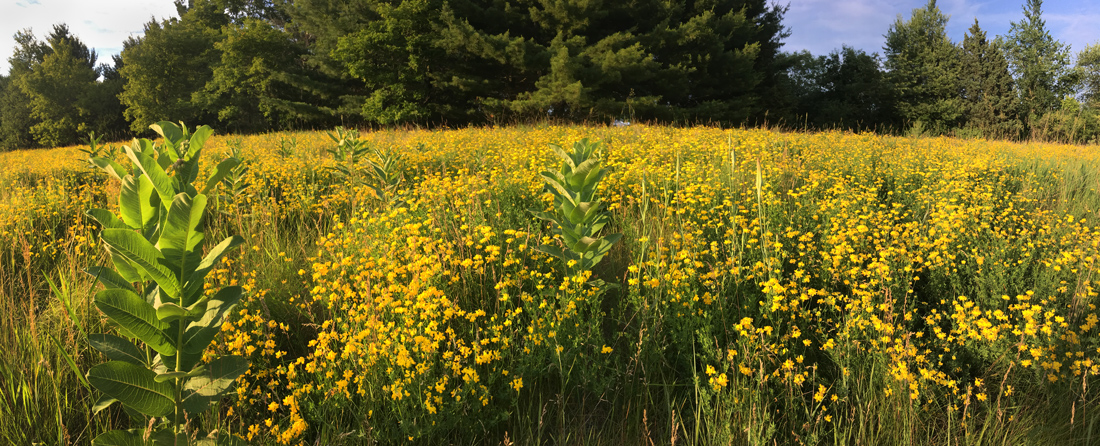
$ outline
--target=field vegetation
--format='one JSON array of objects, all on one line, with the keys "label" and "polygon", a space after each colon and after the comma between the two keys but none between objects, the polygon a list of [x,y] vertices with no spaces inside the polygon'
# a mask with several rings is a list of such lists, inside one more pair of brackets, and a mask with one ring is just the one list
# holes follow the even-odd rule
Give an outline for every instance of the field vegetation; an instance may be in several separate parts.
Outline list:
[{"label": "field vegetation", "polygon": [[[1100,327],[1094,278],[1100,265],[1100,160],[1093,147],[964,139],[652,126],[596,127],[539,125],[456,130],[300,132],[215,136],[206,141],[199,190],[221,158],[238,159],[206,195],[205,237],[213,241],[239,236],[244,243],[209,271],[206,295],[237,287],[244,294],[201,361],[240,356],[250,366],[215,410],[187,420],[184,431],[232,434],[253,444],[900,444],[1088,445],[1100,442],[1097,376],[1100,372]],[[156,423],[117,404],[102,408],[87,371],[106,359],[88,343],[93,333],[121,333],[93,304],[102,287],[85,269],[112,266],[99,223],[86,212],[99,207],[118,214],[121,182],[88,164],[90,154],[131,166],[120,145],[99,145],[0,153],[0,349],[0,442],[11,444],[86,444],[110,429],[146,429]],[[577,179],[584,156],[598,178]],[[573,214],[570,198],[594,211],[590,216]]]}]

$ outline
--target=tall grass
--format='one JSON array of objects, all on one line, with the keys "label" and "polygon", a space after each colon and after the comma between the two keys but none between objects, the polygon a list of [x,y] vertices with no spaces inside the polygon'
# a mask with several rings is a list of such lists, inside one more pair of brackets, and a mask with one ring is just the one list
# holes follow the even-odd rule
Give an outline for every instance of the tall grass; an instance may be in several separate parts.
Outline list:
[{"label": "tall grass", "polygon": [[[253,368],[239,383],[237,400],[221,408],[218,427],[261,444],[1030,444],[1093,444],[1100,436],[1092,379],[1100,370],[1093,275],[1100,251],[1097,155],[1080,147],[931,138],[895,138],[833,132],[815,134],[632,126],[381,132],[362,135],[368,143],[398,157],[402,202],[377,199],[366,159],[355,182],[333,172],[327,136],[310,132],[213,139],[211,151],[238,149],[249,168],[239,183],[211,200],[210,238],[241,235],[252,242],[236,261],[220,264],[212,285],[241,284],[249,292],[237,320],[226,326],[215,350],[250,355]],[[76,148],[1,155],[0,163],[23,166],[0,175],[0,400],[0,438],[14,444],[86,444],[97,432],[131,425],[127,415],[116,409],[90,414],[95,398],[77,374],[100,361],[81,336],[106,328],[87,302],[96,289],[81,269],[107,262],[82,209],[105,206],[111,183],[81,168]],[[604,163],[611,172],[600,191],[613,217],[606,231],[625,235],[585,280],[570,280],[560,262],[532,249],[550,241],[550,229],[527,210],[547,210],[551,202],[537,173],[558,163],[546,144],[570,144],[584,137],[605,142]],[[620,286],[599,293],[586,281],[597,278]]]}]

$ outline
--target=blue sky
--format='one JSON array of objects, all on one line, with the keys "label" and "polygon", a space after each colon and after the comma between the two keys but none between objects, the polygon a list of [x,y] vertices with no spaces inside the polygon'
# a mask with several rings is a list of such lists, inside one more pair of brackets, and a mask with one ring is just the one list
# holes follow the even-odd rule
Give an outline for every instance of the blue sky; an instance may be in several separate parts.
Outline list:
[{"label": "blue sky", "polygon": [[[14,42],[11,38],[17,30],[30,27],[40,39],[49,32],[56,23],[67,23],[72,31],[100,54],[100,62],[110,62],[110,56],[121,51],[123,40],[132,35],[140,37],[144,23],[153,17],[160,19],[176,15],[173,1],[167,0],[0,0],[0,72],[6,73]],[[869,52],[882,52],[883,36],[899,14],[907,19],[913,9],[924,6],[926,0],[789,0],[790,8],[784,20],[792,35],[785,40],[784,51],[808,50],[817,55],[825,54],[845,44]],[[1070,45],[1073,53],[1100,40],[1100,0],[1047,0],[1043,6],[1043,15],[1049,30],[1055,38]],[[1012,21],[1021,21],[1023,0],[1007,1],[941,0],[937,5],[949,16],[948,35],[956,42],[960,41],[976,16],[983,28],[990,36],[1007,34]]]},{"label": "blue sky", "polygon": [[[903,19],[908,19],[913,9],[926,6],[927,0],[790,0],[788,12],[784,19],[785,25],[790,28],[791,35],[785,40],[784,51],[808,50],[817,55],[827,54],[845,44],[870,53],[876,52],[882,54],[885,34],[901,13]],[[949,16],[947,27],[948,37],[959,43],[977,18],[981,27],[989,37],[1007,34],[1013,21],[1022,21],[1024,0],[1006,1],[941,0],[936,3],[942,12]],[[1075,54],[1089,44],[1097,44],[1100,38],[1100,0],[1049,0],[1042,3],[1042,15],[1048,30],[1054,38],[1071,46],[1071,53]]]}]

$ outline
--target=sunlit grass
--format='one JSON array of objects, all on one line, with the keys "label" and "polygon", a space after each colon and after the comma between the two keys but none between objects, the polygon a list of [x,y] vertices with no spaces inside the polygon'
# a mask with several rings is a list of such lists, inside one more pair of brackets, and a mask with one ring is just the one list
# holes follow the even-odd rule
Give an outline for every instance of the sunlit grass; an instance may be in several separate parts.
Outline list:
[{"label": "sunlit grass", "polygon": [[[764,131],[632,126],[395,131],[364,134],[362,138],[399,156],[403,201],[379,200],[370,186],[371,177],[335,175],[328,136],[318,132],[213,138],[206,153],[239,148],[249,167],[240,199],[211,199],[210,238],[240,234],[250,241],[238,259],[219,266],[212,287],[238,283],[248,291],[236,321],[225,325],[215,351],[248,355],[254,367],[239,383],[236,401],[223,407],[220,427],[262,444],[478,443],[655,444],[1087,444],[1095,439],[1096,399],[1088,390],[1100,368],[1100,341],[1093,276],[1100,258],[1098,155],[1085,147],[934,138],[910,139],[846,133],[795,134]],[[0,316],[1,413],[19,414],[0,428],[4,440],[87,443],[99,430],[127,424],[123,412],[88,413],[97,396],[84,389],[59,352],[68,350],[83,370],[97,362],[44,279],[61,278],[71,285],[73,307],[88,326],[101,323],[85,302],[95,290],[81,268],[107,262],[84,209],[105,206],[118,187],[82,166],[77,147],[0,154],[0,241]],[[533,248],[552,241],[551,229],[528,211],[548,211],[552,198],[538,173],[558,163],[547,144],[569,145],[583,138],[604,142],[607,176],[600,191],[612,216],[607,231],[625,235],[590,275],[621,287],[602,293],[565,274],[565,265]]]}]

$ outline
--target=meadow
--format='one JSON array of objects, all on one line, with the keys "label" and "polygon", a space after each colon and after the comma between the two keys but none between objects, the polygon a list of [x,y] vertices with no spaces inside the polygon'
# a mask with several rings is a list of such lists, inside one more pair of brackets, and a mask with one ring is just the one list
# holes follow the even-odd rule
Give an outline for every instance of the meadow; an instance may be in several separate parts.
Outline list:
[{"label": "meadow", "polygon": [[[651,126],[593,127],[543,125],[485,129],[382,131],[358,135],[367,150],[358,156],[343,156],[325,131],[215,136],[206,145],[206,167],[231,154],[244,161],[210,197],[204,227],[212,240],[239,234],[246,242],[213,270],[207,287],[242,286],[246,295],[206,355],[235,354],[249,358],[251,367],[213,414],[190,423],[237,435],[253,444],[533,444],[1079,445],[1100,444],[1100,394],[1094,389],[1100,369],[1100,324],[1093,278],[1100,263],[1100,157],[1095,147],[945,138],[905,138],[837,132],[812,133]],[[88,334],[114,330],[90,301],[100,286],[83,270],[110,263],[88,208],[118,209],[119,182],[87,165],[87,146],[0,153],[0,442],[8,444],[87,444],[104,430],[148,425],[115,405],[92,414],[98,396],[84,376],[104,358],[88,345]],[[550,144],[567,148],[584,138],[601,143],[596,153],[607,172],[597,191],[609,217],[601,235],[623,234],[592,271],[581,271],[538,248],[560,244],[551,224],[535,216],[555,205],[541,172],[562,167]],[[127,162],[116,147],[97,152]]]}]

